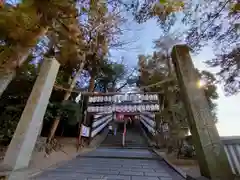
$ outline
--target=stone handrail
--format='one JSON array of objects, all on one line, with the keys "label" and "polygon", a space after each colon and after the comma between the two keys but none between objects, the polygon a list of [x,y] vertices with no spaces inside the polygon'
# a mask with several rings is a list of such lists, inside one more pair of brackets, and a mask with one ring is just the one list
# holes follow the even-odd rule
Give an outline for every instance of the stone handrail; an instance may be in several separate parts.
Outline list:
[{"label": "stone handrail", "polygon": [[222,143],[223,141],[225,151],[227,155],[227,157],[233,173],[237,175],[240,175],[240,136],[231,136],[229,137],[221,137]]},{"label": "stone handrail", "polygon": [[91,138],[95,137],[98,133],[99,133],[107,126],[110,121],[112,121],[112,115],[105,115],[101,116],[102,117],[96,119],[93,123],[92,125]]},{"label": "stone handrail", "polygon": [[140,117],[140,121],[141,123],[145,128],[148,132],[149,133],[153,135],[154,133],[155,135],[155,128],[156,124],[154,120],[154,118],[148,116],[143,114],[141,114]]}]

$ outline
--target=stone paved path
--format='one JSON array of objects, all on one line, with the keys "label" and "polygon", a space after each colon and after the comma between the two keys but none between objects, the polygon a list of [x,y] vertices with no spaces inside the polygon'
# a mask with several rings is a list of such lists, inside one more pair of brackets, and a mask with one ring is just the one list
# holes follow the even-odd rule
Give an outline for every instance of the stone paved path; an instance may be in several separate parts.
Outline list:
[{"label": "stone paved path", "polygon": [[[56,169],[44,172],[39,176],[33,179],[40,180],[182,180],[183,178],[166,164],[164,161],[157,159],[157,157],[147,149],[110,149],[100,148],[93,152],[77,158]],[[119,154],[116,156],[114,155]]]},{"label": "stone paved path", "polygon": [[[32,179],[41,180],[183,180],[183,178],[175,171],[170,167],[160,158],[150,150],[148,150],[146,144],[141,147],[135,147],[127,146],[126,148],[114,147],[107,147],[103,146],[99,148],[94,151],[84,154],[69,162],[55,169],[47,171],[38,176]],[[109,139],[107,137],[106,141],[109,143]],[[142,141],[137,145],[141,146]],[[136,138],[144,138],[140,136]]]}]

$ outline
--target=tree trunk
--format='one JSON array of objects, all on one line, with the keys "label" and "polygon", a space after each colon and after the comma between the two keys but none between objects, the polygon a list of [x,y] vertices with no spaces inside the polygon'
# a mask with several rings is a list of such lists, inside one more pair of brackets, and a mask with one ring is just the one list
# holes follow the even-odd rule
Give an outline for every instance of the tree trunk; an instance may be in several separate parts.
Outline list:
[{"label": "tree trunk", "polygon": [[[83,61],[80,66],[79,70],[78,71],[72,80],[70,86],[69,90],[65,93],[64,97],[63,102],[69,99],[70,96],[72,91],[76,84],[77,80],[79,77],[83,69],[85,63],[84,62],[86,61]],[[47,142],[50,143],[53,138],[57,129],[58,125],[60,121],[61,115],[57,116],[53,123],[52,127],[51,128]]]},{"label": "tree trunk", "polygon": [[[21,47],[17,45],[18,46],[13,47],[2,52],[1,51],[0,58],[0,97],[6,89],[12,80],[15,78],[16,74],[16,69],[22,65],[30,54],[30,49],[36,45],[34,44],[31,46],[29,46]],[[47,29],[43,28],[41,28],[36,34],[34,38],[34,39],[37,43],[37,40],[47,32]]]},{"label": "tree trunk", "polygon": [[92,75],[90,81],[89,82],[89,86],[88,90],[89,92],[93,92],[94,91],[95,83],[95,75]]}]

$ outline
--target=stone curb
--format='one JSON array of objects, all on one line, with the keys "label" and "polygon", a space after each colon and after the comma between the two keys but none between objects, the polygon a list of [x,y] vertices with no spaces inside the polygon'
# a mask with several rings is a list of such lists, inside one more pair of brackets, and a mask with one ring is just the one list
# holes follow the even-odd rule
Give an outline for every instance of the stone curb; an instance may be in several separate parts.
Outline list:
[{"label": "stone curb", "polygon": [[192,177],[188,175],[187,176],[186,180],[210,180],[208,178],[201,176],[202,177],[198,177],[194,178],[196,177]]},{"label": "stone curb", "polygon": [[[177,167],[169,162],[166,158],[162,157],[158,151],[156,149],[152,148],[153,152],[158,155],[161,159],[159,160],[162,160],[168,164],[166,165],[168,165],[180,175],[184,178],[186,179],[187,178],[187,174]],[[148,137],[145,131],[141,128],[142,130],[142,132],[144,136],[147,140],[149,145],[152,146],[154,144],[152,140]]]},{"label": "stone curb", "polygon": [[155,149],[152,150],[157,154],[157,155],[161,157],[164,162],[165,162],[173,169],[184,178],[185,178],[186,180],[188,175],[183,171],[179,168],[171,163],[165,158],[161,156],[159,152]]}]

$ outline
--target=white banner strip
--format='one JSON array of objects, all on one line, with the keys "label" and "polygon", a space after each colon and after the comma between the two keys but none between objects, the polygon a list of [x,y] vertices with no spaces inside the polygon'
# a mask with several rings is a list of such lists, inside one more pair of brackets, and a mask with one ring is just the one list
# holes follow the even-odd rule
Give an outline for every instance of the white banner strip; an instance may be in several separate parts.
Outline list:
[{"label": "white banner strip", "polygon": [[143,115],[140,115],[140,117],[146,121],[150,126],[155,127],[156,126],[156,122],[153,120]]},{"label": "white banner strip", "polygon": [[142,119],[140,119],[140,120],[143,124],[148,130],[150,132],[153,134],[155,133],[155,129],[154,129],[150,126]]},{"label": "white banner strip", "polygon": [[111,118],[108,120],[100,126],[91,132],[91,137],[93,137],[97,134],[104,128],[105,128],[107,124],[111,121],[112,121],[112,118]]},{"label": "white banner strip", "polygon": [[101,124],[105,121],[109,119],[112,115],[108,115],[104,117],[103,118],[98,120],[94,122],[93,121],[92,128],[94,128]]},{"label": "white banner strip", "polygon": [[148,115],[150,117],[155,118],[155,114],[153,112],[149,112],[145,111],[147,112],[141,112],[141,115]]}]

